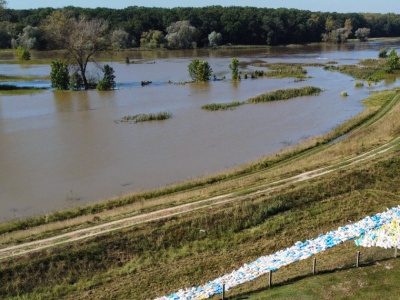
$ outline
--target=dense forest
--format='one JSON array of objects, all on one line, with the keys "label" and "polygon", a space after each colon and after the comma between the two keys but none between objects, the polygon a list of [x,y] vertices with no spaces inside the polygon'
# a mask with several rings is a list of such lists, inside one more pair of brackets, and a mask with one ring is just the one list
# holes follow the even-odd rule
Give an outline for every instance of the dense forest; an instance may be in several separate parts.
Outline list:
[{"label": "dense forest", "polygon": [[[88,20],[99,19],[107,22],[110,45],[115,49],[138,47],[157,48],[186,48],[222,45],[279,45],[318,42],[322,41],[331,42],[343,42],[350,38],[359,38],[363,40],[369,37],[387,37],[400,36],[400,15],[395,14],[343,13],[314,12],[303,10],[281,8],[277,9],[246,7],[232,7],[213,6],[198,8],[150,8],[133,6],[122,9],[99,8],[89,9],[70,6],[63,9],[72,17],[77,19],[83,17]],[[51,47],[46,38],[43,26],[46,20],[57,9],[49,8],[21,10],[4,9],[0,11],[0,48],[16,48],[20,46],[30,49],[47,49]]]}]

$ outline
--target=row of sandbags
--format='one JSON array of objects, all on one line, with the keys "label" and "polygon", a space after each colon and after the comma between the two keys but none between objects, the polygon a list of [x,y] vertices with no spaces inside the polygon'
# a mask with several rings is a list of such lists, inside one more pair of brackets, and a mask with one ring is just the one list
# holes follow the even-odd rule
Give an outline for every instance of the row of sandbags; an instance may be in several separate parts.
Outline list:
[{"label": "row of sandbags", "polygon": [[355,242],[357,246],[370,247],[381,247],[386,249],[393,248],[400,248],[400,219],[395,219],[390,222],[385,224],[381,227],[370,231],[358,238]]},{"label": "row of sandbags", "polygon": [[337,230],[329,232],[325,234],[321,234],[316,238],[308,240],[304,242],[296,242],[292,247],[281,250],[271,255],[263,256],[252,262],[244,265],[240,268],[228,274],[222,276],[201,286],[182,289],[177,292],[170,295],[158,298],[155,300],[189,300],[210,298],[214,295],[222,293],[224,283],[226,291],[236,286],[252,280],[271,271],[275,271],[284,266],[310,257],[315,254],[326,250],[348,240],[354,239],[374,229],[379,228],[386,224],[390,223],[394,220],[400,218],[400,206],[398,206],[378,214],[371,217],[367,217],[358,222],[343,227],[339,227]]}]

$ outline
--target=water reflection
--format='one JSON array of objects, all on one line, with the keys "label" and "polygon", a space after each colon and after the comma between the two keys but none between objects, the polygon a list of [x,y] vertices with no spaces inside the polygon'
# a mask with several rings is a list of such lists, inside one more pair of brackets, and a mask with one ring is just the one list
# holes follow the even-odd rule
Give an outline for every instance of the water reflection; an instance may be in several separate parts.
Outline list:
[{"label": "water reflection", "polygon": [[[300,142],[306,138],[324,133],[363,110],[360,101],[373,91],[399,85],[395,78],[375,85],[355,88],[353,79],[348,76],[311,67],[306,69],[311,78],[304,82],[296,82],[292,79],[250,79],[234,82],[228,80],[191,84],[169,84],[169,80],[178,83],[188,81],[187,66],[194,55],[207,59],[217,76],[230,78],[229,62],[232,57],[238,57],[245,65],[258,60],[269,61],[317,62],[334,59],[343,64],[363,58],[376,56],[383,43],[349,43],[338,46],[322,45],[236,50],[214,50],[119,52],[108,57],[117,77],[118,90],[107,92],[92,91],[64,92],[50,90],[39,94],[0,97],[0,197],[2,205],[0,220],[30,216],[78,204],[83,204],[131,192],[162,186],[215,172],[251,161],[261,156]],[[318,97],[307,97],[264,104],[248,104],[231,111],[208,112],[201,109],[204,104],[219,102],[241,101],[272,90],[290,87],[299,87],[312,84],[326,90]],[[161,122],[131,124],[117,123],[124,115],[167,111],[172,113],[172,119]],[[24,69],[16,65],[7,65],[6,69],[13,74],[49,75],[49,66],[42,65]],[[151,80],[151,85],[140,87],[141,80]],[[124,63],[126,55],[136,62],[128,65]],[[347,89],[349,97],[342,98],[340,92]],[[0,73],[4,70],[1,64]]]}]

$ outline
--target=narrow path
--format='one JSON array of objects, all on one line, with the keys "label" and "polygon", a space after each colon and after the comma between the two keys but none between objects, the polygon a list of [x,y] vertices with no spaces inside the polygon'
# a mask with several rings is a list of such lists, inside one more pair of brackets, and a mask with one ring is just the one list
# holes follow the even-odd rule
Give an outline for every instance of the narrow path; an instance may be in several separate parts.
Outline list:
[{"label": "narrow path", "polygon": [[[177,215],[207,208],[209,207],[242,199],[243,195],[237,195],[233,193],[222,195],[194,202],[139,215],[118,220],[78,230],[48,238],[7,247],[0,249],[0,260],[11,258],[21,255],[40,250],[93,237],[139,224],[171,217]],[[307,172],[274,182],[252,188],[246,195],[246,197],[255,195],[281,188],[289,184],[308,180],[325,175],[332,172],[376,157],[394,149],[394,147],[400,144],[400,136],[390,142],[370,151],[364,153],[336,164]]]}]

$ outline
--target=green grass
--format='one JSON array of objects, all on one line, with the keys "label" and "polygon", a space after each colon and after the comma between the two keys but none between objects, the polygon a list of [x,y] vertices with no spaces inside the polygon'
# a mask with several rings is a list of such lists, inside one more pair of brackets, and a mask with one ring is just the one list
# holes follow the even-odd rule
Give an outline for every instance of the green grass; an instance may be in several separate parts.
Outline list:
[{"label": "green grass", "polygon": [[287,283],[269,289],[265,288],[260,291],[241,295],[245,299],[251,300],[272,299],[310,299],[308,300],[319,299],[398,299],[398,279],[400,275],[400,260],[391,259],[377,262],[358,268],[351,268],[340,271],[332,270],[316,276],[311,276],[304,278],[300,277]]},{"label": "green grass", "polygon": [[224,110],[233,109],[246,103],[243,102],[235,101],[234,102],[226,103],[216,103],[203,105],[201,108],[204,110],[213,111]]},{"label": "green grass", "polygon": [[319,88],[310,86],[304,86],[306,87],[298,88],[292,88],[284,90],[278,90],[271,92],[266,93],[249,99],[246,101],[249,103],[257,103],[273,101],[280,100],[286,100],[297,97],[305,96],[318,95],[318,94],[323,91]]}]

